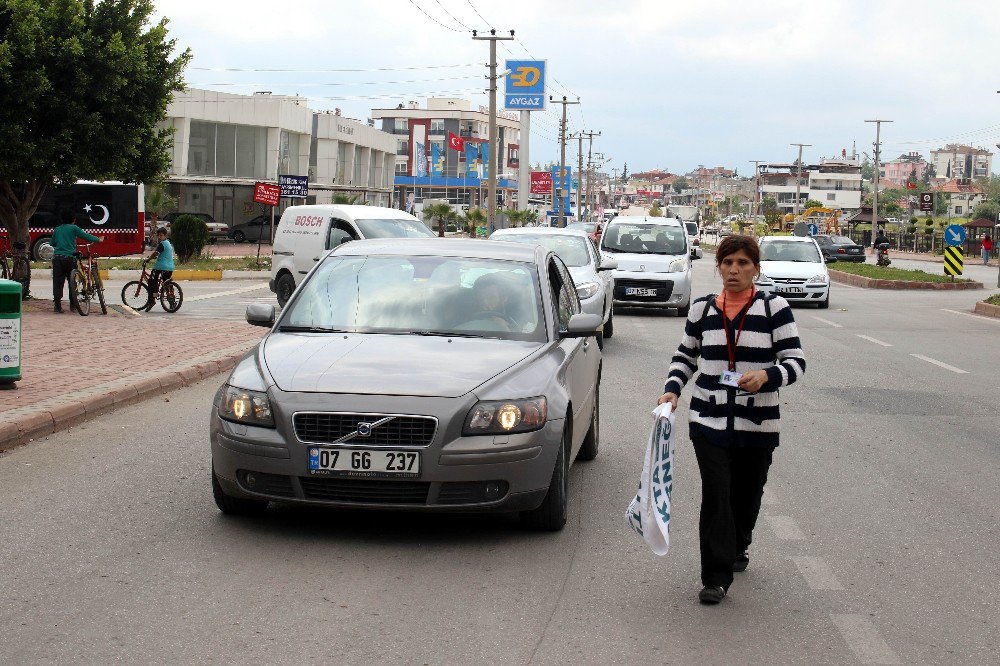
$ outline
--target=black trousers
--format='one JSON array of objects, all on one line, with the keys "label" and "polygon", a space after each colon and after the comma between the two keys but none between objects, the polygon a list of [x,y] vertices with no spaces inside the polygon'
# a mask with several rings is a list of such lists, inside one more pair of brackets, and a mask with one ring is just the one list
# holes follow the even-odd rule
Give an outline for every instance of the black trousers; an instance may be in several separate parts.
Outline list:
[{"label": "black trousers", "polygon": [[708,586],[719,586],[728,589],[733,580],[732,567],[736,556],[748,548],[752,541],[752,535],[760,510],[762,494],[772,460],[773,449],[744,447],[732,448],[721,447],[699,437],[692,437],[702,479],[702,502],[699,522],[702,584]]},{"label": "black trousers", "polygon": [[[68,257],[60,255],[55,255],[52,261],[53,291],[53,299],[56,307],[60,307],[63,294],[64,285],[68,285],[70,280],[70,276],[76,266],[76,259],[72,257]],[[71,307],[75,304],[75,298],[70,289],[69,299]]]}]

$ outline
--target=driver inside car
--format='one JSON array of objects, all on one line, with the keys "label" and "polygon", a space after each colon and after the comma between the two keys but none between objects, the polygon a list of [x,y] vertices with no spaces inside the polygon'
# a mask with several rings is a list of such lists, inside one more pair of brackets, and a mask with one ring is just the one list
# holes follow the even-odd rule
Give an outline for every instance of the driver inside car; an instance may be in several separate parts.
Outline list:
[{"label": "driver inside car", "polygon": [[501,331],[513,331],[516,323],[506,314],[506,308],[509,298],[509,294],[501,278],[492,274],[488,274],[478,277],[472,286],[475,298],[475,314],[465,323],[478,322],[488,324],[490,328]]}]

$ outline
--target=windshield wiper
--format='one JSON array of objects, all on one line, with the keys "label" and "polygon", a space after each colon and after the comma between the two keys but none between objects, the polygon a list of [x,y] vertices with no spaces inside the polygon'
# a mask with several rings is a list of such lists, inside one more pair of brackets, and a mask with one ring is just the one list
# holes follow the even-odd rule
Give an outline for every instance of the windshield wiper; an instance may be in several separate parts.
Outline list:
[{"label": "windshield wiper", "polygon": [[412,331],[408,334],[433,337],[450,337],[473,338],[484,337],[476,334],[461,332],[448,332],[440,331],[425,330],[421,331]]},{"label": "windshield wiper", "polygon": [[285,325],[281,325],[278,330],[281,332],[302,332],[325,333],[347,333],[348,331],[341,329],[317,326]]}]

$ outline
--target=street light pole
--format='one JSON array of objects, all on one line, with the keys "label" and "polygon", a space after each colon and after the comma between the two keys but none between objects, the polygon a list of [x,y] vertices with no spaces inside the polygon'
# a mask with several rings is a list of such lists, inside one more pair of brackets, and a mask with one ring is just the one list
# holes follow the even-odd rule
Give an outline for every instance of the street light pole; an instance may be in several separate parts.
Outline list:
[{"label": "street light pole", "polygon": [[489,93],[489,162],[487,166],[488,182],[488,197],[489,205],[487,209],[489,230],[494,232],[497,203],[496,195],[497,185],[497,166],[500,162],[497,147],[497,125],[496,121],[497,103],[496,97],[497,87],[497,81],[496,42],[500,40],[514,40],[514,30],[509,30],[509,36],[498,36],[495,29],[491,29],[489,35],[478,36],[477,31],[473,31],[473,40],[490,41],[490,47],[489,78],[490,82]]}]

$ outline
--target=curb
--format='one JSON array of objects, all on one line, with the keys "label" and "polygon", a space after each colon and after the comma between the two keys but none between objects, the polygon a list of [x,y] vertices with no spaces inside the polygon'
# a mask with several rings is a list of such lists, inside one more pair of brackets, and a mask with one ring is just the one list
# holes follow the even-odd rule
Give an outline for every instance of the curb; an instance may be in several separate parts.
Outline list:
[{"label": "curb", "polygon": [[828,269],[831,279],[840,283],[862,288],[896,290],[927,290],[942,291],[961,290],[984,289],[984,284],[977,282],[952,282],[941,283],[914,281],[875,279],[844,272]]},{"label": "curb", "polygon": [[0,453],[93,419],[117,408],[138,403],[230,370],[247,354],[247,348],[237,352],[231,349],[219,353],[202,356],[127,380],[120,380],[44,400],[37,404],[0,413]]},{"label": "curb", "polygon": [[978,314],[995,318],[1000,318],[1000,306],[991,304],[984,301],[978,301],[975,306],[973,311]]},{"label": "curb", "polygon": [[[243,279],[270,279],[271,271],[236,270],[224,269],[222,270],[181,270],[175,271],[172,279],[180,281],[197,281],[201,280],[212,281]],[[102,280],[135,280],[140,278],[141,270],[100,269]],[[32,279],[51,279],[51,269],[32,269]]]}]

